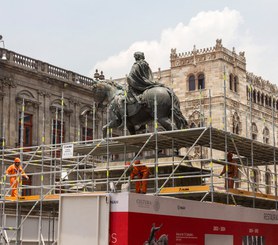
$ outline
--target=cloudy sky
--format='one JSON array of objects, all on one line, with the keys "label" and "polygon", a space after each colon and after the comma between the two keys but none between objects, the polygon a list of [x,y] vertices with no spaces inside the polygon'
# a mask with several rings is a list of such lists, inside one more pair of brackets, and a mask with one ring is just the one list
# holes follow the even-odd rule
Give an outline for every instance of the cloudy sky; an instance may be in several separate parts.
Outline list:
[{"label": "cloudy sky", "polygon": [[278,21],[278,0],[149,0],[134,1],[130,0],[49,0],[45,1],[33,0],[0,0],[0,33],[4,38],[6,48],[33,58],[41,60],[86,76],[92,76],[96,68],[103,71],[107,78],[117,78],[127,75],[133,63],[133,52],[138,51],[143,51],[153,71],[159,68],[168,69],[170,65],[169,58],[171,48],[176,48],[178,52],[185,52],[193,49],[193,44],[198,48],[214,47],[216,38],[221,38],[224,46],[231,49],[235,46],[236,52],[245,51],[248,71],[274,83],[278,84],[275,70],[278,65],[278,29],[276,25]]}]

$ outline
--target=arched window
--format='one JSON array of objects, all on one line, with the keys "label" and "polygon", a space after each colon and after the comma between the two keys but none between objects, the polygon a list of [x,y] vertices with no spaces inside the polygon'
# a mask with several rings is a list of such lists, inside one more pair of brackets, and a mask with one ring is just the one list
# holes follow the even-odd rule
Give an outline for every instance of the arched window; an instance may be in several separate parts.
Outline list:
[{"label": "arched window", "polygon": [[269,129],[266,127],[264,127],[263,132],[263,143],[269,144]]},{"label": "arched window", "polygon": [[257,103],[260,104],[261,102],[261,95],[259,90],[257,93]]},{"label": "arched window", "polygon": [[271,108],[272,106],[272,100],[270,96],[269,98],[268,104]]},{"label": "arched window", "polygon": [[195,76],[193,75],[192,74],[189,78],[189,91],[195,91],[196,87],[195,89]]},{"label": "arched window", "polygon": [[269,96],[265,95],[265,106],[268,106],[268,97]]},{"label": "arched window", "polygon": [[256,98],[257,98],[256,94],[256,90],[254,90],[253,93],[253,102],[256,103]]},{"label": "arched window", "polygon": [[264,99],[264,94],[262,92],[261,97],[261,103],[264,107],[265,97]]},{"label": "arched window", "polygon": [[257,137],[258,131],[257,127],[255,123],[252,123],[252,138],[253,140],[257,140]]},{"label": "arched window", "polygon": [[198,77],[198,89],[204,89],[205,87],[205,78],[204,74],[200,74]]},{"label": "arched window", "polygon": [[238,92],[238,78],[236,75],[234,78],[234,92]]},{"label": "arched window", "polygon": [[259,180],[259,169],[257,168],[253,168],[255,169],[250,170],[250,174],[251,180],[252,181],[251,186],[253,186],[255,193],[257,190],[258,192]]},{"label": "arched window", "polygon": [[235,112],[233,116],[233,122],[232,129],[233,133],[238,134],[240,133],[240,119],[237,113]]},{"label": "arched window", "polygon": [[233,76],[231,73],[229,76],[229,84],[230,90],[233,90]]},{"label": "arched window", "polygon": [[278,99],[276,102],[276,110],[278,110]]},{"label": "arched window", "polygon": [[267,170],[265,174],[265,183],[266,187],[265,188],[266,194],[271,194],[271,188],[272,176],[270,170]]}]

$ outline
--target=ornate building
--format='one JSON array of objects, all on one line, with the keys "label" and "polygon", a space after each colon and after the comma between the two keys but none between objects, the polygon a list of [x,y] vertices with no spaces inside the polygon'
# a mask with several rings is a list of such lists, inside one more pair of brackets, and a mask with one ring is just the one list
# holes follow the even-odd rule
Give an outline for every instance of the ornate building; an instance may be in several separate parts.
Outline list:
[{"label": "ornate building", "polygon": [[[47,63],[24,56],[4,49],[0,49],[0,56],[6,59],[0,59],[0,112],[1,116],[0,121],[0,136],[5,139],[5,145],[9,148],[17,147],[21,145],[28,146],[74,141],[80,141],[99,137],[98,130],[101,126],[102,110],[95,111],[91,91],[91,85],[95,80],[60,68]],[[103,74],[99,75],[96,71],[96,79],[100,78],[104,78]],[[24,137],[21,142],[21,135]],[[21,129],[23,122],[23,131]]]},{"label": "ornate building", "polygon": [[[214,47],[199,49],[194,48],[192,51],[184,53],[177,53],[176,49],[172,49],[170,57],[171,69],[164,71],[158,71],[156,74],[157,79],[168,86],[173,88],[175,93],[179,96],[183,113],[187,119],[190,127],[208,126],[210,121],[210,109],[212,114],[211,122],[213,127],[227,130],[229,132],[271,145],[276,145],[278,134],[277,128],[278,104],[278,91],[277,86],[251,73],[246,70],[246,59],[243,52],[236,53],[235,48],[231,51],[222,46],[222,41],[218,39]],[[273,170],[273,166],[269,166],[268,163],[262,163],[263,166],[255,169],[250,175],[254,182],[270,185],[274,180],[270,170]],[[196,148],[195,153],[192,157],[200,158],[200,149]],[[265,193],[270,193],[270,188],[266,187]],[[203,155],[207,151],[203,148]]]}]

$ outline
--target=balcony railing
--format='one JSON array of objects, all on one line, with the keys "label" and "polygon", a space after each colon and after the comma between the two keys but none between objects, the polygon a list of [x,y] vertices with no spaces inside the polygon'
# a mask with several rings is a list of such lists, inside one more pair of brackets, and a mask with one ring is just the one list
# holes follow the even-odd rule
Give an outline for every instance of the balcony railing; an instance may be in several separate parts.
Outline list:
[{"label": "balcony railing", "polygon": [[31,58],[14,52],[6,49],[0,48],[0,57],[2,57],[4,53],[8,60],[2,61],[8,63],[9,65],[13,65],[27,70],[34,71],[35,71],[44,75],[57,78],[60,80],[64,80],[66,82],[75,83],[80,85],[91,86],[96,82],[94,79],[78,74],[68,70],[63,69],[36,59]]}]

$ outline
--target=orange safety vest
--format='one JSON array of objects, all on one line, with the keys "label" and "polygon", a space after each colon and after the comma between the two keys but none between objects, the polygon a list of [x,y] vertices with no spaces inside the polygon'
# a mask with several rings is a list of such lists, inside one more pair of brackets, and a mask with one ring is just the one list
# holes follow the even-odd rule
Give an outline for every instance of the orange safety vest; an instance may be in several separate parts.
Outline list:
[{"label": "orange safety vest", "polygon": [[131,173],[131,179],[135,178],[133,177],[136,176],[143,177],[144,174],[149,174],[150,172],[148,167],[144,165],[139,166],[135,165],[133,168],[132,172]]},{"label": "orange safety vest", "polygon": [[[22,174],[22,176],[26,177],[26,175],[23,169],[22,170],[22,166],[16,167],[15,164],[11,164],[13,165],[10,165],[6,171],[6,174],[9,175],[16,175],[20,173]],[[9,178],[16,178],[16,176],[12,176]]]}]

